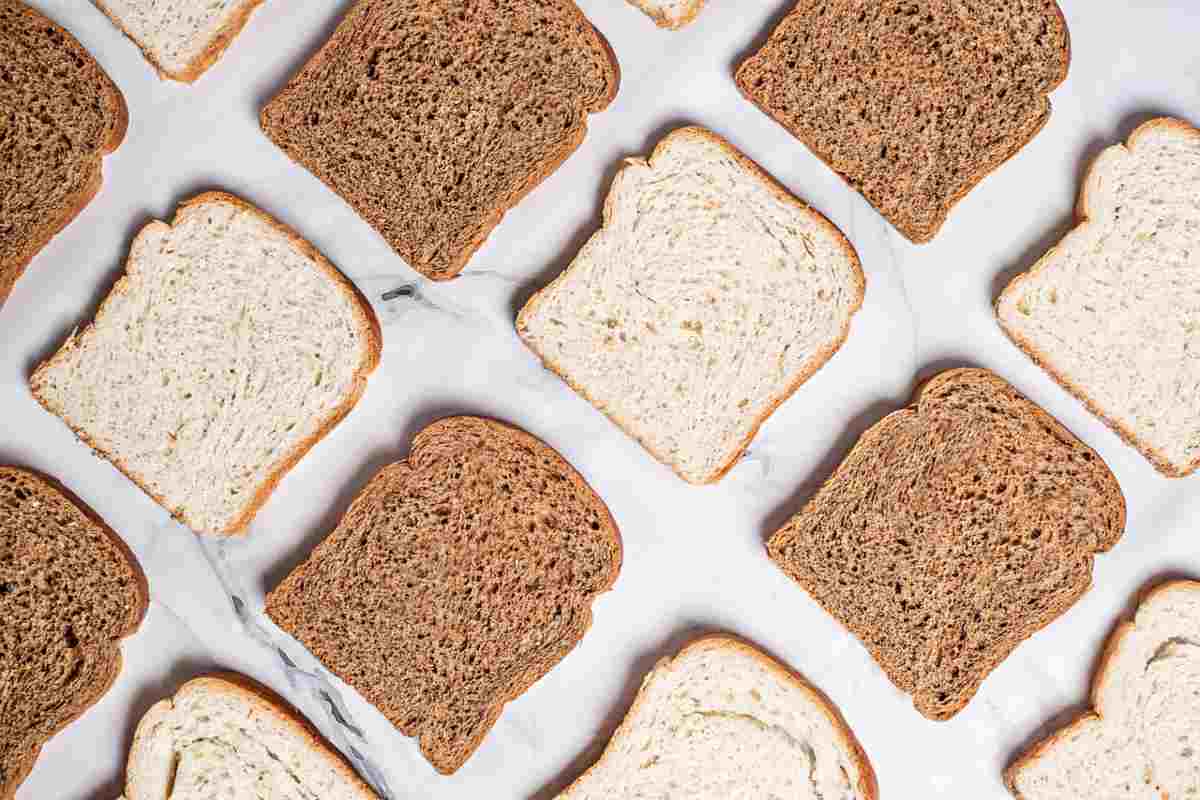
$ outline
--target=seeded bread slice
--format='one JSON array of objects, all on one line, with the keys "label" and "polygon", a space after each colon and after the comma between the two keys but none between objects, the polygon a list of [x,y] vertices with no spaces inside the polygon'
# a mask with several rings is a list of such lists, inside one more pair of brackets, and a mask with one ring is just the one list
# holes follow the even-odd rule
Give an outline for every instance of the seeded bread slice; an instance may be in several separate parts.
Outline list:
[{"label": "seeded bread slice", "polygon": [[610,46],[571,0],[512,0],[465,4],[458,0],[361,0],[352,7],[328,42],[261,112],[262,129],[289,157],[303,165],[352,206],[415,269],[436,281],[455,277],[509,210],[556,169],[583,142],[589,115],[605,109],[618,93],[619,67]]},{"label": "seeded bread slice", "polygon": [[0,194],[0,307],[4,304],[14,285],[34,256],[78,215],[101,189],[103,157],[117,149],[127,132],[128,112],[123,95],[98,63],[68,31],[18,0],[0,0],[0,146],[0,182],[5,188]]},{"label": "seeded bread slice", "polygon": [[673,29],[679,29],[691,23],[698,15],[705,5],[706,0],[629,0],[629,2],[640,9],[648,15],[661,27]]},{"label": "seeded bread slice", "polygon": [[618,174],[604,207],[603,225],[562,274],[530,300],[517,318],[517,332],[543,362],[656,457],[690,483],[714,483],[731,468],[767,417],[839,349],[863,300],[865,280],[854,248],[831,222],[788,192],[724,139],[700,127],[679,128],[660,141],[649,160],[630,159]]},{"label": "seeded bread slice", "polygon": [[440,773],[453,773],[469,759],[508,702],[516,698],[570,652],[591,625],[593,599],[614,585],[622,555],[619,531],[602,500],[560,455],[532,435],[495,421],[458,416],[435,423],[416,436],[408,459],[381,470],[355,500],[334,532],[266,598],[269,617],[378,708],[406,736],[419,737],[422,753]]},{"label": "seeded bread slice", "polygon": [[139,48],[161,76],[185,83],[193,82],[215,63],[244,27],[253,12],[264,0],[93,0],[94,4],[110,18]]},{"label": "seeded bread slice", "polygon": [[10,800],[33,767],[42,745],[102,698],[121,670],[120,640],[136,632],[148,606],[149,594],[145,576],[127,546],[92,510],[60,484],[46,476],[14,467],[0,467],[0,800]]},{"label": "seeded bread slice", "polygon": [[944,224],[952,207],[986,176],[1024,147],[1047,122],[1051,109],[1047,95],[1066,78],[1070,59],[1070,39],[1064,16],[1052,0],[799,0],[762,47],[736,69],[736,82],[744,95],[786,128],[870,202],[907,238],[917,243],[930,241]]},{"label": "seeded bread slice", "polygon": [[1200,467],[1200,289],[1200,131],[1179,119],[1158,119],[1141,125],[1124,145],[1107,148],[1092,165],[1077,203],[1080,224],[1029,271],[1013,280],[997,300],[996,315],[1009,338],[1167,476],[1183,477]]},{"label": "seeded bread slice", "polygon": [[697,800],[749,800],[753,798],[786,798],[797,800],[874,800],[879,796],[875,775],[864,751],[834,705],[800,676],[752,646],[730,636],[710,636],[693,642],[672,659],[663,659],[645,679],[631,709],[599,761],[558,797],[562,800],[638,800],[642,798],[688,797]]},{"label": "seeded bread slice", "polygon": [[899,689],[912,696],[917,710],[930,719],[947,720],[967,705],[989,673],[1023,641],[1067,611],[1090,586],[1094,554],[1112,549],[1125,529],[1125,502],[1117,481],[1097,454],[996,375],[982,369],[957,369],[936,375],[917,392],[913,406],[889,415],[865,433],[834,474],[803,509],[768,541],[769,556],[861,641]]},{"label": "seeded bread slice", "polygon": [[1200,796],[1200,582],[1175,580],[1157,587],[1143,598],[1133,621],[1124,621],[1109,639],[1092,690],[1093,710],[1024,753],[1006,772],[1007,785],[1019,800],[1093,800],[1097,798],[1125,798],[1151,800],[1173,800]]},{"label": "seeded bread slice", "polygon": [[181,521],[200,532],[231,534],[243,531],[286,472],[355,406],[381,356],[381,331],[370,305],[341,273],[302,238],[259,210],[228,194],[206,193],[181,205],[172,224],[153,222],[142,229],[132,245],[126,269],[88,327],[72,336],[29,380],[35,398]]}]

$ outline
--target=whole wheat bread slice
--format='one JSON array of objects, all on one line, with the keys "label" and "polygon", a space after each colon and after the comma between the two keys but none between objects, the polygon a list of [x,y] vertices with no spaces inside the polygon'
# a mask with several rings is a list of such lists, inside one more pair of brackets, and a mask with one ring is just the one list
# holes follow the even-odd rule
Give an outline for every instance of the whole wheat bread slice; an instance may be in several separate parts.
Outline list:
[{"label": "whole wheat bread slice", "polygon": [[574,648],[590,626],[592,600],[612,586],[619,572],[622,552],[619,531],[603,502],[572,467],[550,447],[525,432],[491,420],[461,416],[436,422],[415,437],[409,459],[387,467],[367,483],[333,533],[267,597],[267,614],[375,706],[406,736],[419,737],[422,753],[437,770],[448,775],[461,767],[476,749],[507,703],[521,694]]},{"label": "whole wheat bread slice", "polygon": [[1026,353],[1165,474],[1174,478],[1191,474],[1200,464],[1200,304],[1196,298],[1200,291],[1200,131],[1179,119],[1157,119],[1137,127],[1126,145],[1111,146],[1095,160],[1084,182],[1078,204],[1079,225],[1027,272],[1014,279],[997,300],[996,312],[1003,330]]},{"label": "whole wheat bread slice", "polygon": [[487,3],[463,3],[458,0],[361,0],[352,7],[328,42],[261,112],[262,129],[290,157],[307,168],[352,206],[413,268],[435,280],[450,279],[460,272],[504,215],[566,159],[584,141],[588,115],[606,108],[618,92],[619,68],[610,47],[571,0],[509,0]]},{"label": "whole wheat bread slice", "polygon": [[597,763],[560,795],[560,800],[641,800],[645,798],[687,797],[696,800],[747,800],[762,798],[797,800],[876,800],[878,791],[874,770],[854,735],[830,700],[796,673],[750,645],[730,636],[714,635],[693,642],[672,659],[662,659],[645,679],[630,711]]},{"label": "whole wheat bread slice", "polygon": [[36,369],[29,382],[37,400],[181,521],[200,532],[232,534],[242,532],[288,470],[355,406],[381,356],[381,333],[372,308],[348,279],[298,235],[259,210],[228,194],[209,192],[180,205],[173,223],[151,222],[134,239],[125,270],[87,328],[71,335],[58,352]]},{"label": "whole wheat bread slice", "polygon": [[989,673],[1023,641],[1067,611],[1090,586],[1094,554],[1112,549],[1124,531],[1125,503],[1119,485],[1102,460],[1068,430],[994,374],[981,369],[957,369],[933,377],[917,392],[913,407],[890,414],[865,433],[833,475],[800,512],[770,538],[770,557],[861,641],[899,689],[912,696],[917,710],[930,719],[945,720],[963,709]]},{"label": "whole wheat bread slice", "polygon": [[1070,59],[1070,41],[1065,19],[1053,0],[799,0],[762,47],[737,67],[736,81],[743,94],[797,137],[870,202],[907,238],[917,243],[931,240],[943,225],[952,207],[986,176],[1019,151],[1044,126],[1050,115],[1049,93],[1066,78]]},{"label": "whole wheat bread slice", "polygon": [[139,48],[161,76],[177,81],[192,83],[217,61],[245,26],[253,12],[265,0],[111,0],[92,0]]},{"label": "whole wheat bread slice", "polygon": [[671,29],[679,29],[691,23],[698,15],[705,5],[706,0],[628,0],[631,4],[640,9],[653,19],[658,26]]},{"label": "whole wheat bread slice", "polygon": [[211,798],[270,798],[277,800],[373,800],[377,797],[342,757],[300,713],[272,691],[238,673],[211,673],[185,682],[174,695],[153,705],[138,724],[128,759],[124,800],[207,800]]},{"label": "whole wheat bread slice", "polygon": [[1006,770],[1006,782],[1018,800],[1093,800],[1097,798],[1130,798],[1136,800],[1183,800],[1200,794],[1200,582],[1179,580],[1162,584],[1143,596],[1134,621],[1124,621],[1109,639],[1092,688],[1092,711],[1029,749]]},{"label": "whole wheat bread slice", "polygon": [[0,221],[0,307],[4,304],[18,278],[37,253],[79,214],[101,188],[103,157],[117,149],[125,135],[129,118],[123,95],[98,63],[68,31],[18,0],[0,0],[0,141]]},{"label": "whole wheat bread slice", "polygon": [[529,300],[517,319],[517,332],[549,368],[684,479],[697,484],[717,481],[732,467],[767,417],[838,351],[863,300],[865,281],[855,250],[832,223],[791,194],[724,139],[703,128],[691,127],[676,130],[659,141],[650,160],[630,159],[616,177],[605,205],[603,225],[560,276]]},{"label": "whole wheat bread slice", "polygon": [[32,768],[43,744],[101,699],[121,670],[120,640],[136,631],[148,606],[149,594],[144,574],[127,546],[92,510],[60,484],[46,476],[15,467],[0,467],[0,800],[10,800]]}]

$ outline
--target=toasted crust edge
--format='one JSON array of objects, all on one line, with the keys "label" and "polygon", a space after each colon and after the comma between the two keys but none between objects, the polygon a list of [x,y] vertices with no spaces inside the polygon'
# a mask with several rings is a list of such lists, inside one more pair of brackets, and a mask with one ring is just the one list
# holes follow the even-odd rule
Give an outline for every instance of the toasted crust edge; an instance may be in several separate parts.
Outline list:
[{"label": "toasted crust edge", "polygon": [[[842,346],[848,337],[852,319],[861,308],[865,298],[866,280],[857,252],[842,231],[820,212],[795,196],[759,165],[718,134],[699,126],[685,126],[672,131],[659,141],[648,159],[634,158],[626,159],[626,166],[653,167],[656,155],[676,136],[694,136],[707,139],[719,146],[738,162],[739,166],[762,182],[780,199],[808,213],[841,243],[843,251],[852,263],[857,292],[856,300],[848,312],[839,337],[814,355],[810,366],[779,392],[755,421],[749,433],[713,471],[698,481],[683,475],[678,466],[636,435],[624,424],[606,410],[601,411],[617,428],[636,441],[654,458],[671,469],[684,481],[697,485],[712,484],[721,480],[738,461],[769,417],[823,366]],[[526,336],[525,330],[527,317],[556,287],[574,267],[574,260],[554,280],[531,296],[517,316],[515,327],[519,337],[541,361],[544,367],[555,374],[581,397],[599,410],[599,406],[583,386],[572,381],[561,366],[540,351]],[[610,227],[614,214],[614,195],[611,188],[602,211],[602,225],[589,240],[589,244]]]},{"label": "toasted crust edge", "polygon": [[[886,220],[909,241],[915,244],[926,244],[933,240],[944,226],[955,206],[976,188],[989,176],[996,172],[1034,140],[1049,121],[1052,109],[1048,94],[1059,87],[1066,79],[1072,58],[1072,45],[1070,31],[1066,17],[1057,0],[1053,4],[1064,31],[1065,40],[1062,52],[1064,56],[1064,69],[1043,96],[1044,110],[1037,124],[1032,127],[1026,138],[1017,142],[993,165],[977,174],[959,191],[948,199],[928,230],[922,230],[912,226],[902,226],[877,207],[856,188],[846,175],[834,168],[825,154],[821,153],[805,138],[778,119],[766,105],[759,100],[741,74],[744,67],[758,57],[762,48],[755,51],[738,63],[734,70],[735,83],[743,96],[795,138],[851,188],[862,197]],[[775,28],[778,29],[795,10],[794,7]],[[767,40],[774,37],[774,29]]]},{"label": "toasted crust edge", "polygon": [[[1107,414],[1083,388],[1073,383],[1051,365],[1045,355],[1027,339],[1008,326],[1000,315],[1000,306],[1011,294],[1015,294],[1026,279],[1048,268],[1059,246],[1055,244],[1027,271],[1015,277],[998,296],[994,305],[994,311],[998,324],[1011,341],[1058,384],[1079,401],[1127,444],[1137,450],[1163,475],[1170,478],[1185,478],[1200,468],[1200,454],[1182,468],[1172,463],[1162,454],[1140,439],[1135,432]],[[1075,210],[1076,224],[1066,236],[1088,227],[1094,221],[1090,212],[1090,194],[1096,172],[1106,154],[1112,151],[1132,152],[1137,146],[1139,139],[1148,132],[1161,129],[1175,130],[1182,135],[1200,138],[1200,130],[1179,118],[1160,117],[1140,124],[1130,135],[1124,144],[1119,143],[1108,147],[1093,160],[1083,180]]]},{"label": "toasted crust edge", "polygon": [[1200,591],[1200,581],[1176,579],[1149,586],[1138,593],[1138,608],[1132,616],[1122,616],[1105,643],[1100,662],[1093,677],[1089,700],[1090,708],[1071,722],[1051,734],[1027,747],[1013,760],[1003,773],[1004,783],[1016,800],[1026,800],[1016,787],[1016,781],[1021,772],[1042,756],[1045,752],[1062,739],[1072,734],[1085,723],[1102,720],[1098,700],[1102,686],[1107,680],[1123,641],[1136,628],[1136,616],[1142,606],[1158,594],[1177,590]]},{"label": "toasted crust edge", "polygon": [[[382,335],[380,325],[370,304],[357,288],[310,243],[293,230],[265,212],[233,195],[222,192],[205,192],[178,205],[172,225],[176,224],[183,213],[192,206],[210,203],[226,203],[257,216],[285,237],[341,290],[352,296],[360,334],[367,341],[364,356],[353,376],[352,388],[342,404],[329,413],[311,436],[298,442],[275,462],[275,466],[241,511],[225,528],[209,531],[193,525],[186,513],[180,513],[170,507],[163,497],[149,490],[133,468],[99,447],[85,432],[59,416],[82,442],[111,463],[132,482],[180,521],[197,531],[230,536],[242,533],[284,477],[309,450],[332,431],[337,424],[348,415],[364,393],[369,376],[379,364],[382,352]],[[51,366],[70,342],[84,339],[103,316],[112,291],[100,306],[91,322],[65,342],[55,354],[38,366],[28,380],[34,398],[50,413],[58,416],[38,390],[39,377],[43,370]],[[160,222],[150,222],[141,231],[155,225],[167,224]]]},{"label": "toasted crust edge", "polygon": [[841,744],[857,764],[860,775],[858,790],[865,800],[878,800],[877,777],[865,751],[835,704],[819,689],[805,679],[799,672],[784,664],[743,638],[725,633],[703,635],[680,649],[673,657],[664,657],[647,673],[630,708],[597,761],[560,793],[558,797],[568,797],[611,755],[615,754],[618,743],[628,737],[635,715],[648,700],[647,688],[661,670],[689,653],[699,650],[734,650],[757,661],[805,695],[809,701],[825,715],[839,735]]},{"label": "toasted crust edge", "polygon": [[[439,434],[442,428],[459,424],[480,424],[547,450],[565,466],[577,489],[594,499],[603,516],[601,529],[611,541],[614,558],[612,571],[607,582],[590,596],[585,624],[579,637],[572,641],[550,663],[534,662],[518,678],[511,693],[484,709],[484,722],[479,733],[463,744],[462,749],[447,757],[443,753],[429,749],[420,733],[414,736],[401,729],[398,723],[392,723],[403,735],[416,739],[423,756],[442,775],[451,775],[467,762],[491,730],[506,705],[521,696],[572,652],[584,638],[593,621],[591,606],[599,596],[611,590],[619,576],[624,560],[623,537],[607,503],[565,456],[540,438],[514,425],[489,417],[461,415],[442,418],[428,425],[414,436],[408,457],[385,467],[375,474],[355,497],[333,530],[309,554],[306,559],[267,594],[265,612],[281,629],[307,647],[272,611],[277,598],[289,594],[290,583],[306,575],[309,566],[341,526],[350,509],[368,500],[378,484],[386,480],[392,471],[416,472],[412,465],[422,453],[424,442]],[[327,664],[327,668],[378,709],[378,705],[373,699],[374,689],[356,684],[340,671]]]},{"label": "toasted crust edge", "polygon": [[199,54],[181,70],[172,72],[161,65],[147,47],[131,33],[119,19],[108,9],[103,0],[91,0],[130,41],[135,44],[160,78],[188,84],[193,83],[219,59],[246,25],[253,13],[265,0],[243,0],[243,4],[234,15],[221,26]]},{"label": "toasted crust edge", "polygon": [[674,30],[679,30],[693,22],[703,9],[707,0],[692,0],[679,21],[673,22],[664,14],[654,9],[650,4],[649,0],[628,0],[631,4],[649,16],[659,27]]}]

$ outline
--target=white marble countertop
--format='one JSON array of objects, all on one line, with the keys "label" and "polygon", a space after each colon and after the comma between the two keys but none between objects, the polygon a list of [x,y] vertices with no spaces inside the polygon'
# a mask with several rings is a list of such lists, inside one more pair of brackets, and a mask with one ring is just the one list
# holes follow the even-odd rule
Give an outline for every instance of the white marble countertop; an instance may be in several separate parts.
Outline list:
[{"label": "white marble countertop", "polygon": [[[724,629],[749,638],[804,674],[838,703],[877,769],[883,797],[1007,798],[999,774],[1016,750],[1057,717],[1080,710],[1102,642],[1139,589],[1166,576],[1200,576],[1200,479],[1165,480],[1008,342],[994,321],[990,303],[1015,270],[1026,268],[1068,228],[1082,170],[1102,147],[1125,138],[1140,121],[1165,113],[1200,122],[1200,10],[1194,0],[1063,0],[1074,48],[1070,77],[1053,95],[1054,114],[1038,138],[963,200],[934,244],[911,246],[799,143],[738,95],[730,68],[790,4],[784,0],[713,0],[695,25],[675,34],[658,30],[622,0],[578,0],[610,40],[623,67],[622,92],[609,110],[593,117],[584,146],[501,223],[460,280],[435,287],[422,282],[348,207],[273,146],[257,128],[257,110],[330,32],[348,2],[268,2],[217,66],[191,88],[159,81],[136,49],[86,0],[31,0],[76,35],[122,88],[132,113],[128,138],[105,163],[105,188],[84,213],[39,255],[0,313],[0,461],[45,470],[63,480],[127,539],[148,573],[153,601],[142,630],[123,645],[125,668],[104,700],[46,746],[18,799],[110,800],[120,791],[125,752],[140,714],[185,678],[213,667],[238,669],[284,693],[342,748],[353,747],[376,765],[393,798],[549,798],[591,762],[623,716],[647,668],[701,632]],[[355,492],[383,465],[405,456],[412,434],[441,415],[479,412],[521,425],[562,452],[606,499],[623,532],[626,560],[616,588],[595,603],[595,626],[572,655],[509,707],[471,761],[454,777],[438,777],[406,739],[351,690],[324,675],[296,643],[257,627],[263,594],[329,532]],[[24,377],[92,309],[117,275],[132,236],[148,219],[170,217],[177,202],[209,188],[233,191],[299,230],[371,295],[412,282],[420,302],[403,299],[380,308],[386,338],[383,362],[358,408],[289,474],[243,539],[219,546],[192,536],[33,402]],[[766,423],[746,458],[717,486],[696,489],[681,482],[535,362],[510,325],[519,302],[561,270],[598,223],[600,205],[622,156],[646,153],[663,133],[685,122],[705,125],[726,137],[840,226],[859,251],[868,279],[866,302],[843,349]],[[1095,560],[1095,587],[1061,619],[1016,650],[990,677],[967,709],[947,723],[924,720],[845,631],[767,560],[762,540],[824,480],[864,428],[907,401],[916,379],[956,364],[993,368],[1101,453],[1128,497],[1128,531],[1115,550]],[[328,698],[337,695],[360,736],[333,719]],[[244,599],[248,626],[236,615],[230,591]],[[286,672],[272,642],[300,666]]]}]

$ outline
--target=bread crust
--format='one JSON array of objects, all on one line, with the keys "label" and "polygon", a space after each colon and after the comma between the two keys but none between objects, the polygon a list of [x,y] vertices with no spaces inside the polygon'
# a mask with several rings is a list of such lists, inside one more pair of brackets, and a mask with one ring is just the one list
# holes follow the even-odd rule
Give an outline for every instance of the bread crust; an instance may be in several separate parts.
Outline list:
[{"label": "bread crust", "polygon": [[[131,753],[140,749],[152,734],[149,724],[152,713],[172,707],[174,699],[186,692],[205,689],[217,694],[233,697],[250,706],[260,713],[273,719],[282,727],[288,728],[316,749],[325,753],[334,769],[355,787],[361,800],[377,800],[377,795],[359,776],[340,752],[328,743],[312,723],[290,704],[270,689],[248,677],[231,671],[213,671],[192,679],[181,685],[173,696],[157,703],[139,722],[131,747]],[[132,771],[132,758],[127,766],[125,796],[131,800],[140,800],[144,793]]]},{"label": "bread crust", "polygon": [[214,35],[199,55],[179,71],[172,72],[161,65],[147,47],[131,33],[119,19],[108,9],[103,0],[92,0],[99,10],[104,13],[121,32],[135,44],[155,70],[160,79],[168,79],[178,82],[192,84],[219,59],[248,22],[252,14],[266,0],[244,0],[236,12]]},{"label": "bread crust", "polygon": [[673,23],[665,14],[654,8],[650,0],[629,0],[630,3],[652,18],[659,27],[674,30],[678,30],[692,23],[703,9],[707,0],[692,0],[681,18]]},{"label": "bread crust", "polygon": [[[1061,242],[1045,253],[1033,267],[1013,279],[996,299],[994,309],[998,324],[1011,341],[1035,363],[1078,400],[1094,415],[1100,419],[1128,445],[1138,450],[1163,475],[1170,478],[1182,478],[1191,475],[1200,465],[1200,453],[1182,469],[1169,462],[1167,457],[1139,438],[1133,430],[1105,413],[1086,390],[1071,381],[1051,365],[1048,358],[1031,342],[1006,324],[1000,314],[1000,306],[1008,298],[1019,291],[1024,281],[1050,267]],[[1142,136],[1158,130],[1172,130],[1184,136],[1200,138],[1200,130],[1179,119],[1163,117],[1142,123],[1130,135],[1125,144],[1117,144],[1107,148],[1093,160],[1083,181],[1075,209],[1076,225],[1063,239],[1074,235],[1092,225],[1091,192],[1095,190],[1099,166],[1115,154],[1132,153]]]},{"label": "bread crust", "polygon": [[[353,301],[358,331],[366,342],[364,357],[354,372],[352,386],[344,401],[326,416],[312,436],[298,442],[276,462],[273,469],[251,497],[240,514],[225,529],[210,533],[229,536],[242,534],[283,478],[309,450],[328,434],[355,406],[365,391],[368,379],[380,362],[382,351],[382,334],[380,325],[369,302],[351,281],[347,278],[310,243],[289,227],[252,205],[230,194],[214,191],[203,193],[178,205],[173,226],[190,207],[212,203],[225,203],[255,215],[288,239],[291,244],[308,258]],[[104,450],[83,431],[64,419],[65,423],[85,445],[110,462],[132,482],[184,524],[194,527],[188,514],[171,508],[162,496],[150,490],[139,477],[134,468]],[[92,321],[76,334],[72,335],[59,351],[36,368],[29,379],[31,391],[36,400],[53,415],[53,410],[38,388],[41,373],[55,364],[60,354],[88,336],[97,321],[104,317],[110,299],[122,290],[119,282],[101,304]],[[145,227],[167,224],[153,221]]]},{"label": "bread crust", "polygon": [[686,645],[675,656],[662,658],[646,676],[632,705],[598,760],[564,790],[559,797],[567,797],[584,782],[608,757],[616,755],[619,749],[618,745],[631,735],[634,718],[648,700],[646,688],[659,671],[673,662],[694,651],[713,650],[728,650],[737,652],[757,661],[778,677],[786,681],[803,694],[825,715],[839,735],[842,747],[851,754],[859,770],[860,778],[857,790],[864,800],[878,800],[878,784],[874,770],[864,750],[839,710],[825,694],[806,680],[797,672],[741,637],[725,633],[704,635]]},{"label": "bread crust", "polygon": [[[768,418],[825,364],[841,347],[848,337],[852,318],[861,308],[865,298],[866,280],[857,252],[841,230],[822,214],[794,195],[755,162],[718,134],[699,126],[688,126],[674,130],[658,142],[649,158],[626,158],[625,167],[653,168],[656,158],[675,137],[698,137],[718,145],[746,171],[766,185],[777,198],[809,214],[840,243],[842,251],[853,266],[856,295],[838,339],[815,354],[810,367],[779,392],[755,421],[749,433],[727,459],[702,480],[694,481],[685,476],[678,467],[606,410],[601,410],[609,420],[627,435],[636,441],[657,460],[672,469],[685,481],[700,485],[716,483],[723,478],[742,456]],[[599,410],[599,405],[583,386],[571,380],[563,367],[541,352],[526,336],[526,319],[574,267],[574,260],[560,275],[533,295],[518,314],[515,325],[519,337],[541,361],[544,367],[555,374],[580,396]],[[610,191],[603,208],[601,228],[589,239],[589,244],[610,227],[615,217],[615,193]]]},{"label": "bread crust", "polygon": [[[1072,722],[1028,747],[1012,761],[1003,774],[1005,785],[1017,800],[1027,800],[1017,789],[1016,781],[1020,773],[1060,741],[1073,735],[1088,723],[1101,721],[1103,717],[1099,700],[1102,688],[1108,681],[1110,672],[1125,638],[1133,632],[1136,626],[1136,610],[1132,618],[1126,617],[1120,620],[1104,645],[1102,656],[1093,678],[1089,701],[1091,708],[1081,714]],[[1139,608],[1161,593],[1180,591],[1200,592],[1200,581],[1180,580],[1168,581],[1147,587],[1138,593],[1137,604]],[[1161,800],[1168,800],[1168,795],[1164,793]]]},{"label": "bread crust", "polygon": [[[1004,155],[989,168],[977,173],[939,209],[939,214],[928,229],[900,225],[884,216],[906,239],[915,244],[924,244],[933,240],[943,227],[954,207],[981,183],[987,177],[997,171],[1030,143],[1045,126],[1050,117],[1052,106],[1048,94],[1043,96],[1043,111],[1038,120],[1023,139],[1014,141]],[[850,179],[834,167],[825,154],[818,151],[810,141],[778,120],[767,106],[759,101],[742,75],[743,68],[759,54],[755,51],[741,61],[734,69],[735,83],[743,96],[797,139],[812,153],[851,188],[858,191]],[[1065,37],[1063,51],[1064,67],[1057,79],[1046,91],[1051,92],[1063,83],[1068,75],[1072,54],[1070,30],[1058,0],[1054,0],[1053,7],[1061,22]]]}]

